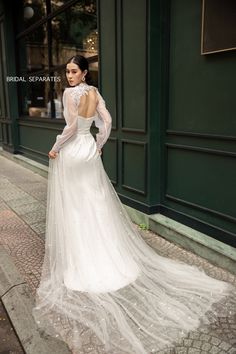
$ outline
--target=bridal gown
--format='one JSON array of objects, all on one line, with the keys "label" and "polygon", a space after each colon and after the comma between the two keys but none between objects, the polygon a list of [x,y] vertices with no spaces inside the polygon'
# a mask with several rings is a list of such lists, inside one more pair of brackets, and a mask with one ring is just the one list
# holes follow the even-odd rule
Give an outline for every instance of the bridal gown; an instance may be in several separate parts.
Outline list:
[{"label": "bridal gown", "polygon": [[[219,316],[228,316],[236,292],[234,286],[210,277],[196,267],[158,255],[143,239],[129,217],[105,171],[99,152],[109,137],[111,129],[111,118],[104,101],[97,88],[81,82],[78,86],[66,88],[63,95],[64,114],[66,125],[61,135],[58,135],[52,150],[59,152],[56,158],[49,160],[45,252],[40,283],[36,293],[36,302],[33,313],[35,320],[47,333],[64,341],[77,353],[84,352],[118,354],[126,353],[133,354],[148,354],[169,347],[202,324],[209,324]],[[79,115],[81,97],[88,94],[91,89],[96,93],[98,101],[95,115],[88,118]],[[98,129],[95,139],[89,130],[93,122]]]}]

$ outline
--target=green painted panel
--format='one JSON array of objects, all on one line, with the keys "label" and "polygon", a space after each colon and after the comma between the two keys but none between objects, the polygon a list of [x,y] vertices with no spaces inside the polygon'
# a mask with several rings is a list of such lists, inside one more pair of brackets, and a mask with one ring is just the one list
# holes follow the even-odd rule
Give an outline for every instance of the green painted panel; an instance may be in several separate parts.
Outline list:
[{"label": "green painted panel", "polygon": [[197,151],[191,151],[180,149],[173,149],[169,148],[168,151],[167,178],[166,193],[171,196],[202,207],[236,218],[236,210],[235,206],[236,194],[235,184],[236,178],[236,171],[235,167],[236,161],[236,157],[229,157],[211,154],[202,153]]},{"label": "green painted panel", "polygon": [[[236,104],[234,90],[234,79],[236,72],[235,60],[236,56],[236,51],[214,54],[205,56],[201,56],[201,2],[194,2],[171,0],[170,5],[170,38],[168,118],[166,120],[166,128],[170,130],[164,140],[170,145],[164,153],[166,160],[166,166],[165,171],[166,179],[162,189],[167,194],[163,199],[164,208],[175,218],[181,222],[188,221],[190,226],[198,228],[201,222],[206,233],[211,232],[211,235],[225,242],[234,242],[236,231],[235,187],[236,174],[235,151],[236,122],[235,118]],[[212,228],[215,227],[216,236]]]},{"label": "green painted panel", "polygon": [[100,0],[98,8],[99,10],[99,38],[100,42],[99,47],[100,50],[99,55],[99,78],[102,94],[106,102],[107,107],[111,114],[113,122],[112,126],[116,126],[117,117],[116,116],[116,39],[115,41],[116,33],[116,2],[113,0],[106,1]]},{"label": "green painted panel", "polygon": [[116,183],[118,182],[117,177],[118,170],[117,163],[117,158],[116,160],[117,152],[117,140],[115,139],[109,139],[106,144],[107,147],[108,148],[103,150],[103,154],[102,156],[103,162],[106,167],[106,171],[113,182]]},{"label": "green painted panel", "polygon": [[165,130],[167,115],[167,108],[169,84],[168,77],[169,45],[169,1],[165,0],[150,0],[148,12],[149,25],[147,33],[147,45],[148,57],[147,74],[148,88],[147,93],[149,118],[148,125],[148,137],[149,141],[148,145],[149,177],[148,184],[150,193],[149,200],[150,205],[160,205],[163,199],[165,177],[164,173],[165,159],[164,148]]},{"label": "green painted panel", "polygon": [[46,129],[48,128],[42,126],[42,128],[30,126],[21,126],[19,127],[20,137],[20,145],[21,147],[25,147],[33,150],[36,152],[48,153],[48,152],[53,145],[56,139],[56,135],[60,134],[60,132],[52,129]]},{"label": "green painted panel", "polygon": [[235,247],[236,243],[236,231],[235,222],[231,221],[230,219],[222,218],[217,215],[210,213],[208,213],[204,210],[190,208],[190,207],[175,201],[171,200],[167,200],[165,204],[167,207],[168,212],[164,211],[164,215],[168,215],[175,220],[192,228],[200,231],[208,235],[221,241],[229,244]]},{"label": "green painted panel", "polygon": [[129,128],[140,129],[145,130],[146,110],[146,70],[147,72],[146,64],[146,15],[146,1],[140,0],[130,1],[122,1],[122,25],[123,23],[122,32],[123,45],[122,52],[122,61],[123,97],[123,126]]},{"label": "green painted panel", "polygon": [[0,15],[3,13],[4,9],[3,1],[0,1]]},{"label": "green painted panel", "polygon": [[145,179],[147,172],[146,166],[146,162],[145,145],[135,143],[131,141],[127,142],[123,141],[123,159],[122,178],[123,186],[137,191],[143,193],[146,187],[145,184]]},{"label": "green painted panel", "polygon": [[236,153],[236,138],[231,140],[222,139],[207,137],[209,136],[192,136],[186,135],[188,136],[169,135],[167,138],[167,142],[177,144],[183,144],[189,146],[195,146],[195,147],[218,150],[224,152],[231,152]]},{"label": "green painted panel", "polygon": [[171,7],[170,60],[170,75],[169,128],[171,129],[198,132],[203,132],[226,135],[236,135],[236,121],[235,117],[236,105],[235,95],[236,59],[236,51],[217,53],[205,56],[201,56],[200,52],[201,36],[201,2],[184,0],[180,1],[176,0],[171,0]]}]

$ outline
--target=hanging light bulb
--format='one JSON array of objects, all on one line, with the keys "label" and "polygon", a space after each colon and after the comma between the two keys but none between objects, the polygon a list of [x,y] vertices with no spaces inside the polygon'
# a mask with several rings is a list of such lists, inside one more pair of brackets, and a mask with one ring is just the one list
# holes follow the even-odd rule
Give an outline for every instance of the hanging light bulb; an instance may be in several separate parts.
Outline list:
[{"label": "hanging light bulb", "polygon": [[28,20],[29,19],[33,17],[34,13],[34,11],[32,7],[28,6],[27,5],[24,9],[24,19]]}]

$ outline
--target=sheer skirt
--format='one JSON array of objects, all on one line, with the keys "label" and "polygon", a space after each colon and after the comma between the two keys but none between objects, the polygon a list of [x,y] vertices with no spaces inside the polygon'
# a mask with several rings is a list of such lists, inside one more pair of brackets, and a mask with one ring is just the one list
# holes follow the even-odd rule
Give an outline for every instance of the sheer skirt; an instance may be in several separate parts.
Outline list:
[{"label": "sheer skirt", "polygon": [[47,333],[67,342],[70,348],[79,353],[85,348],[94,347],[96,353],[123,354],[143,354],[152,353],[170,346],[200,326],[213,322],[220,316],[233,316],[232,308],[236,309],[236,288],[231,284],[211,278],[198,268],[160,256],[143,239],[133,224],[108,177],[96,148],[96,144],[91,134],[76,137],[61,150],[57,158],[49,161],[45,254],[40,284],[37,290],[35,307],[33,313],[35,320]]}]

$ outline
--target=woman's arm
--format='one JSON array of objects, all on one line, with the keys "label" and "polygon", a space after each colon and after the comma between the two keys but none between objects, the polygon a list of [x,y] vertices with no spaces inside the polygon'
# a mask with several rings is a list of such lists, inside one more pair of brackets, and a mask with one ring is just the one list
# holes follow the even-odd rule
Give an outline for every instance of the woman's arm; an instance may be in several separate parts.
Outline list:
[{"label": "woman's arm", "polygon": [[96,135],[96,142],[98,150],[101,151],[102,148],[106,142],[109,136],[111,131],[112,119],[110,114],[106,107],[104,99],[102,97],[98,91],[96,89],[98,97],[98,102],[96,110],[98,115],[95,119],[95,125],[99,130],[99,131]]},{"label": "woman's arm", "polygon": [[77,128],[78,107],[74,98],[72,94],[71,93],[71,89],[69,88],[64,90],[63,97],[63,103],[64,109],[63,113],[65,118],[66,124],[61,134],[56,136],[56,141],[52,148],[51,147],[51,151],[58,152],[61,148],[64,143],[74,134]]}]

